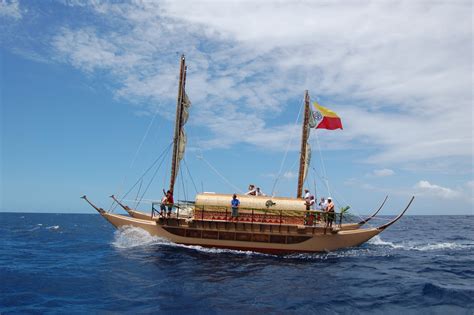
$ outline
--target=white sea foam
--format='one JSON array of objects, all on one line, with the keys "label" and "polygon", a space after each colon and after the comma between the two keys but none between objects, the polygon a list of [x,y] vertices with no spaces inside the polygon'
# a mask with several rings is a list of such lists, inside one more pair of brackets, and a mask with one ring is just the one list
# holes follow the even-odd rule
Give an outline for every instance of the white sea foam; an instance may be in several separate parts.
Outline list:
[{"label": "white sea foam", "polygon": [[45,229],[52,230],[57,230],[61,227],[57,225],[54,226],[45,227],[47,228]]},{"label": "white sea foam", "polygon": [[112,243],[114,247],[122,249],[138,247],[145,247],[158,244],[170,244],[170,242],[165,239],[150,235],[148,232],[143,229],[136,227],[126,226],[119,228],[116,232],[115,230],[114,240]]},{"label": "white sea foam", "polygon": [[414,246],[413,250],[426,251],[434,250],[453,249],[460,249],[472,247],[466,244],[462,244],[446,242],[445,243],[441,243],[422,245]]},{"label": "white sea foam", "polygon": [[369,240],[368,243],[374,245],[386,246],[398,249],[402,249],[405,247],[402,245],[397,245],[391,242],[386,241],[382,240],[380,236],[378,235]]},{"label": "white sea foam", "polygon": [[213,248],[209,248],[195,245],[191,245],[173,244],[176,246],[195,250],[207,253],[216,254],[221,254],[225,253],[241,255],[249,255],[268,256],[273,256],[267,254],[250,251],[235,250],[229,249]]},{"label": "white sea foam", "polygon": [[410,250],[423,251],[431,251],[451,249],[452,250],[470,248],[474,246],[467,244],[462,244],[449,242],[437,243],[419,244],[412,242],[397,244],[390,242],[382,240],[380,236],[376,236],[368,242],[369,244],[390,247],[396,249]]}]

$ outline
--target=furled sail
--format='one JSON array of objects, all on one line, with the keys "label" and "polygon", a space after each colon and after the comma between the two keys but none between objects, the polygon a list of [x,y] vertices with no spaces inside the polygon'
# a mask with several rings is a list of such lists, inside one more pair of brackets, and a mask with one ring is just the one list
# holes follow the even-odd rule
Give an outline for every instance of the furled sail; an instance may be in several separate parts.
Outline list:
[{"label": "furled sail", "polygon": [[311,147],[309,142],[307,142],[306,146],[306,150],[304,160],[304,174],[303,181],[305,180],[307,175],[310,164],[311,158]]},{"label": "furled sail", "polygon": [[183,101],[182,104],[183,108],[182,117],[182,127],[187,122],[189,115],[189,109],[191,105],[191,103],[186,93],[184,93]]},{"label": "furled sail", "polygon": [[176,167],[178,171],[180,161],[182,160],[184,156],[187,139],[185,132],[183,128],[187,121],[189,116],[189,109],[191,105],[191,103],[186,93],[184,93],[184,95],[182,103],[182,108],[181,125],[182,129],[180,130],[180,134],[178,147],[177,162],[177,163]]}]

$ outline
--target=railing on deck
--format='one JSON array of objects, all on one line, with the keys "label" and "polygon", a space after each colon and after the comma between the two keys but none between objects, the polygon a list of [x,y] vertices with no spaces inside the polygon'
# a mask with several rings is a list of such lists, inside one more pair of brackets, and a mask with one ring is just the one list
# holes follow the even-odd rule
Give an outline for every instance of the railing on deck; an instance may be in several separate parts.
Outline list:
[{"label": "railing on deck", "polygon": [[[345,214],[340,212],[328,212],[320,210],[280,210],[268,209],[246,208],[239,209],[239,214],[236,218],[229,216],[229,211],[231,207],[221,206],[215,206],[211,209],[205,209],[205,206],[194,206],[194,219],[200,218],[201,221],[208,220],[213,220],[229,222],[229,221],[240,222],[280,224],[296,224],[308,226],[313,226],[319,223],[324,223],[328,222],[329,216],[333,216],[333,224],[341,226]],[[152,202],[151,219],[158,217],[169,219],[166,215],[168,208],[167,204],[163,214],[161,210],[161,202]],[[172,208],[176,209],[176,217],[179,222],[180,214],[180,209],[191,206],[193,204],[188,202],[182,203],[174,203]]]},{"label": "railing on deck", "polygon": [[236,217],[229,217],[229,211],[231,207],[221,206],[215,206],[211,209],[205,209],[205,206],[195,206],[194,211],[194,218],[199,218],[202,220],[218,220],[227,221],[248,222],[252,223],[256,222],[265,223],[279,223],[280,225],[286,223],[290,224],[313,225],[318,222],[328,222],[329,216],[333,216],[333,223],[336,224],[341,225],[345,214],[338,212],[328,212],[320,210],[281,210],[249,208],[245,208],[239,209],[239,215]]}]

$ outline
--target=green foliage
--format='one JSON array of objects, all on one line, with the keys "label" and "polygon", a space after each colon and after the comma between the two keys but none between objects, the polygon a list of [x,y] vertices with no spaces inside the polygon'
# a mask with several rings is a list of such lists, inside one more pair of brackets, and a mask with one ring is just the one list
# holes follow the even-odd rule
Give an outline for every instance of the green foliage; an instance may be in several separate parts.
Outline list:
[{"label": "green foliage", "polygon": [[351,207],[349,206],[344,206],[346,207],[341,207],[340,209],[340,213],[342,214],[346,214]]}]

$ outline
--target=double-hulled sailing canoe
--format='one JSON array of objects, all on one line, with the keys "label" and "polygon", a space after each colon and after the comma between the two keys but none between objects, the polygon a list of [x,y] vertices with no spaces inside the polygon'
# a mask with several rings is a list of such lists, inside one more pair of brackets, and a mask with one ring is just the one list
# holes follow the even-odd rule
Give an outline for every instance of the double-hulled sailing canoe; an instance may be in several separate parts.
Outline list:
[{"label": "double-hulled sailing canoe", "polygon": [[[330,251],[360,245],[378,234],[400,219],[410,206],[414,198],[413,196],[407,206],[396,218],[381,226],[374,228],[360,228],[376,215],[386,202],[387,196],[376,212],[358,223],[342,223],[342,213],[336,213],[336,219],[339,215],[339,224],[330,227],[324,222],[327,212],[307,210],[302,194],[305,177],[309,166],[310,152],[308,140],[311,115],[308,90],[305,94],[305,107],[302,134],[301,150],[297,194],[296,198],[240,195],[239,217],[233,218],[230,214],[230,202],[233,195],[225,194],[203,193],[197,195],[188,215],[179,212],[181,207],[178,203],[174,205],[178,210],[173,216],[157,215],[153,204],[151,213],[147,214],[128,207],[112,195],[115,202],[128,212],[129,216],[110,213],[92,203],[86,196],[82,197],[108,221],[115,227],[120,228],[128,226],[142,228],[152,235],[164,238],[172,242],[181,244],[254,251],[279,254]],[[184,54],[181,59],[171,171],[171,175],[169,191],[173,192],[178,168],[183,155],[186,142],[184,127],[187,120],[190,103],[185,91],[186,71]],[[319,216],[320,220],[315,219]]]}]

